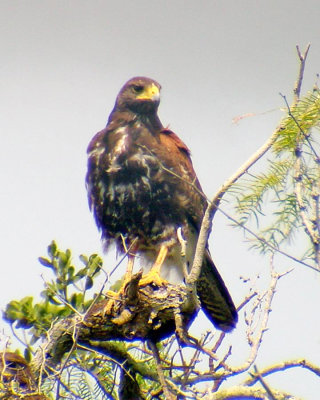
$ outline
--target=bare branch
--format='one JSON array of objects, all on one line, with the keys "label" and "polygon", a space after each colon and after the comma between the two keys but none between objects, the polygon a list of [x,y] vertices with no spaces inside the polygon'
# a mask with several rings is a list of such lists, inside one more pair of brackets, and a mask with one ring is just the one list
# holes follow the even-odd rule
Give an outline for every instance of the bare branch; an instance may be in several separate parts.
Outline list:
[{"label": "bare branch", "polygon": [[269,399],[272,400],[276,400],[276,399],[273,394],[272,391],[261,375],[256,366],[254,366],[254,372],[261,385],[265,390]]},{"label": "bare branch", "polygon": [[[251,399],[266,400],[267,398],[265,390],[261,389],[247,387],[241,386],[235,386],[235,387],[219,391],[212,396],[210,400],[233,400],[246,399],[250,398]],[[289,394],[281,391],[273,391],[273,395],[276,400],[282,400],[287,398],[289,399],[293,397]],[[303,400],[296,397],[294,397],[295,400]]]},{"label": "bare branch", "polygon": [[302,54],[298,45],[296,45],[296,47],[298,55],[300,61],[300,65],[299,69],[298,78],[295,85],[293,92],[294,92],[294,102],[296,102],[299,100],[303,78],[304,71],[306,59],[310,48],[310,44],[309,42],[306,49],[303,54]]},{"label": "bare branch", "polygon": [[[316,376],[320,377],[320,367],[317,366],[309,361],[305,359],[297,359],[295,360],[290,360],[278,363],[259,371],[259,374],[263,377],[282,371],[284,371],[293,368],[304,368],[315,374]],[[258,381],[258,377],[253,373],[251,378],[245,380],[244,384],[249,386],[253,385]]]},{"label": "bare branch", "polygon": [[[248,335],[248,341],[250,345],[251,349],[250,354],[245,362],[241,365],[237,367],[229,367],[230,372],[234,374],[238,374],[249,369],[253,364],[257,356],[262,340],[264,334],[267,330],[269,315],[271,308],[272,301],[276,291],[276,287],[278,282],[281,277],[288,273],[288,272],[281,274],[277,273],[274,268],[273,263],[273,256],[271,256],[270,263],[271,280],[270,285],[266,292],[262,296],[258,296],[256,300],[257,305],[261,303],[261,299],[264,298],[264,306],[263,313],[261,317],[260,325],[258,331],[254,336],[252,329],[253,313],[249,320]],[[255,309],[255,306],[252,308]]]}]

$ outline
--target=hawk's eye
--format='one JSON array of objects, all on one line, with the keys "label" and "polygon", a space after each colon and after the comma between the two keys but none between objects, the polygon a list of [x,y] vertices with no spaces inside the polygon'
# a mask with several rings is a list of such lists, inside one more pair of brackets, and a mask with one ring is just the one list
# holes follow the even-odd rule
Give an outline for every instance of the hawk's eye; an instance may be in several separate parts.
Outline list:
[{"label": "hawk's eye", "polygon": [[134,92],[138,94],[143,92],[144,88],[142,85],[137,85],[133,86],[133,88]]}]

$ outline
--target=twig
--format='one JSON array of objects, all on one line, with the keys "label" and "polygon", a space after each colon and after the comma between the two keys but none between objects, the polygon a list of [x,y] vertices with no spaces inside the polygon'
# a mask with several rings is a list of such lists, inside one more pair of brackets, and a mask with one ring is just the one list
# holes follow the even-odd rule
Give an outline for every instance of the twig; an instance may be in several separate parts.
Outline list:
[{"label": "twig", "polygon": [[269,399],[272,400],[276,400],[276,399],[273,394],[271,390],[261,375],[256,366],[254,366],[254,371],[255,375],[260,382],[262,387],[264,388],[267,394]]},{"label": "twig", "polygon": [[158,349],[156,345],[151,339],[148,343],[153,353],[156,365],[156,367],[157,371],[164,395],[166,400],[176,400],[176,396],[173,395],[170,391],[164,375],[163,370],[161,366],[161,361]]},{"label": "twig", "polygon": [[42,280],[43,278],[45,288],[48,290],[60,300],[62,304],[71,309],[72,312],[77,315],[81,317],[82,317],[82,314],[74,307],[60,295],[57,291],[52,289],[47,283],[42,276]]},{"label": "twig", "polygon": [[135,243],[137,239],[138,238],[135,238],[129,247],[116,265],[106,277],[99,291],[86,311],[85,316],[84,314],[83,319],[85,319],[86,315],[90,313],[91,310],[96,303],[99,299],[102,294],[109,279],[109,278],[115,271],[121,263],[122,263],[126,256],[128,256],[131,249]]},{"label": "twig", "polygon": [[237,308],[238,313],[246,304],[247,304],[256,296],[259,294],[255,291],[253,292],[247,296],[246,297]]},{"label": "twig", "polygon": [[[41,357],[41,361],[39,366],[38,364],[38,367],[39,373],[37,382],[38,386],[39,393],[42,385],[42,381],[44,373],[46,370],[46,347],[44,343],[43,345],[39,346]],[[51,340],[50,335],[52,328],[57,320],[56,318],[55,320],[51,322],[51,325],[49,329],[46,334],[47,342],[48,344]],[[59,385],[59,381],[58,383],[57,387]]]},{"label": "twig", "polygon": [[57,381],[58,379],[56,394],[55,400],[60,400],[64,398],[64,396],[60,396],[59,390],[61,385],[62,387],[68,394],[69,395],[71,394],[74,399],[77,400],[82,400],[80,396],[75,393],[76,392],[61,380],[60,377],[56,377]]},{"label": "twig", "polygon": [[60,370],[58,376],[60,377],[70,358],[73,352],[77,346],[77,340],[79,333],[78,329],[79,322],[76,322],[74,325],[72,335],[72,344],[71,348],[68,353],[60,368]]},{"label": "twig", "polygon": [[189,366],[187,366],[184,377],[183,378],[182,385],[185,386],[191,373],[194,369],[199,357],[201,351],[203,351],[203,347],[208,338],[210,334],[210,332],[206,332],[206,333],[201,339],[190,361]]},{"label": "twig", "polygon": [[30,345],[26,342],[23,341],[16,332],[14,326],[13,322],[12,324],[11,322],[10,327],[11,331],[13,335],[13,337],[15,337],[18,341],[19,343],[23,345],[23,347],[31,348],[30,347]]},{"label": "twig", "polygon": [[299,100],[303,78],[304,71],[306,59],[310,48],[310,42],[302,55],[299,47],[297,44],[296,47],[297,51],[300,62],[298,77],[293,92],[294,90],[294,101],[296,102]]},{"label": "twig", "polygon": [[[211,350],[213,354],[216,354],[224,339],[226,335],[226,333],[224,332],[220,332],[219,336]],[[224,363],[224,359],[222,363],[220,361],[218,365],[214,366],[214,362],[215,360],[211,357],[209,357],[209,370],[213,372],[225,367]],[[253,292],[245,298],[237,308],[238,312],[256,296],[259,294],[257,292]],[[223,381],[221,378],[220,380],[216,380],[217,383],[215,385],[216,390],[217,390]]]},{"label": "twig", "polygon": [[109,278],[112,275],[123,261],[130,253],[130,251],[136,242],[137,240],[137,238],[135,238],[130,245],[129,248],[126,249],[126,251],[114,268],[113,268],[109,274]]},{"label": "twig", "polygon": [[[281,274],[277,273],[274,268],[273,263],[273,255],[271,255],[270,262],[271,282],[269,287],[263,296],[265,298],[264,311],[260,324],[258,332],[256,336],[252,338],[252,335],[249,331],[248,336],[248,340],[251,347],[250,354],[244,364],[237,367],[228,368],[232,374],[238,374],[250,368],[257,356],[258,351],[262,342],[263,335],[267,330],[268,323],[271,306],[276,290],[277,282],[278,284],[279,279],[287,274],[292,271],[287,271]],[[260,297],[259,301],[260,302],[261,297]]]}]

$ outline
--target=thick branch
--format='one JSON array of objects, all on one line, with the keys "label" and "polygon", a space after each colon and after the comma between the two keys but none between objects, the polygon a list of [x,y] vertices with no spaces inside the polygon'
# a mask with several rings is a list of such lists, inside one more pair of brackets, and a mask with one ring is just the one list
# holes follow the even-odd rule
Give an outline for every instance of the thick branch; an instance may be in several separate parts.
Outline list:
[{"label": "thick branch", "polygon": [[[50,374],[50,370],[56,370],[64,355],[72,349],[75,342],[91,346],[94,341],[146,339],[159,340],[175,331],[175,323],[178,313],[185,330],[196,315],[198,304],[196,297],[190,295],[188,291],[184,286],[168,285],[159,288],[149,285],[142,287],[137,286],[135,280],[140,278],[142,274],[136,274],[128,284],[132,282],[136,292],[131,293],[136,300],[133,304],[125,294],[117,302],[117,306],[112,309],[111,314],[106,314],[109,300],[105,300],[95,303],[84,316],[75,315],[61,320],[54,324],[48,333],[46,342],[39,347],[32,363],[32,369],[37,378],[41,375],[41,371]],[[125,319],[120,317],[125,314]]]},{"label": "thick branch", "polygon": [[146,379],[149,379],[156,382],[159,382],[159,378],[156,372],[152,371],[148,365],[144,363],[138,362],[125,350],[121,348],[114,343],[110,341],[102,342],[103,341],[86,340],[86,345],[91,349],[114,359],[120,364],[124,364],[128,368],[139,374]]}]

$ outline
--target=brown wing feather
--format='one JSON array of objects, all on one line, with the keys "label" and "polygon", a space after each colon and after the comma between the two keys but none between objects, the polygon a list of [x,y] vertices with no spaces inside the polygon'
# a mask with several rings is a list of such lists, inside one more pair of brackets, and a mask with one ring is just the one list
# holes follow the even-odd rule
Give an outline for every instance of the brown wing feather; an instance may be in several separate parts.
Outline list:
[{"label": "brown wing feather", "polygon": [[[208,250],[207,249],[204,259],[200,275],[197,284],[197,290],[203,310],[209,319],[220,329],[224,331],[231,331],[235,326],[238,318],[236,309],[234,305],[231,297],[219,273],[212,260]],[[175,154],[174,163],[182,172],[180,185],[189,195],[188,211],[192,220],[198,229],[202,221],[204,209],[206,202],[199,182],[194,171],[188,147],[181,141],[177,135],[167,129],[159,138],[166,148],[171,150],[169,153]]]},{"label": "brown wing feather", "polygon": [[179,190],[187,195],[187,200],[186,211],[187,211],[189,219],[199,230],[203,216],[206,204],[206,199],[193,167],[190,155],[190,151],[183,141],[173,132],[167,129],[160,132],[160,139],[161,143],[166,150],[161,156],[164,157],[165,163],[170,168],[181,178],[176,180]]}]

